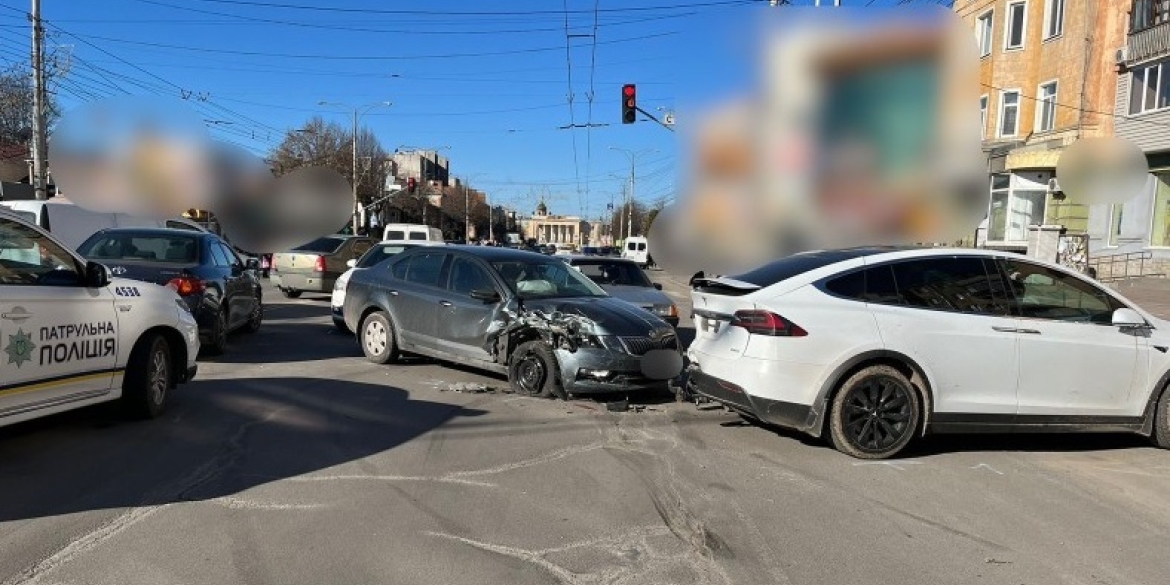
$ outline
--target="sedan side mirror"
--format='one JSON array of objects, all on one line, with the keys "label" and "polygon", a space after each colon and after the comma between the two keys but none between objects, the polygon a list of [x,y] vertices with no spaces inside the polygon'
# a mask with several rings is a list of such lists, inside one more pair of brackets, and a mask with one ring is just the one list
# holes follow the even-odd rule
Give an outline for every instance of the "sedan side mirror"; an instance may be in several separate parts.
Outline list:
[{"label": "sedan side mirror", "polygon": [[486,303],[493,303],[498,302],[502,299],[496,290],[489,288],[484,288],[482,289],[476,289],[470,292],[470,296],[474,299],[482,301]]},{"label": "sedan side mirror", "polygon": [[658,290],[663,290],[663,287],[661,283],[653,283],[653,287]]},{"label": "sedan side mirror", "polygon": [[351,259],[346,262],[346,266],[349,268],[355,268],[357,264],[357,259]]},{"label": "sedan side mirror", "polygon": [[111,280],[108,270],[104,265],[93,261],[86,262],[84,280],[86,288],[103,288],[109,285]]},{"label": "sedan side mirror", "polygon": [[248,270],[256,270],[260,269],[260,262],[256,259],[250,258],[246,261],[245,265]]},{"label": "sedan side mirror", "polygon": [[1145,327],[1149,325],[1142,316],[1134,310],[1129,308],[1120,308],[1115,310],[1112,316],[1112,325],[1122,327]]}]

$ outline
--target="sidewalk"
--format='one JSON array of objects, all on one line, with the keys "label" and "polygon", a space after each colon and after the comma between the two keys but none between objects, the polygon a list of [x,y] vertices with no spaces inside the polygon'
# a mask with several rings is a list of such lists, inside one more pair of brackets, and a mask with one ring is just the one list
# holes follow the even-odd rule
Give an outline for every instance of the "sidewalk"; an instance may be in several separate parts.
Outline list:
[{"label": "sidewalk", "polygon": [[1108,285],[1122,295],[1138,304],[1142,308],[1162,319],[1170,319],[1170,278],[1150,278],[1133,279]]}]

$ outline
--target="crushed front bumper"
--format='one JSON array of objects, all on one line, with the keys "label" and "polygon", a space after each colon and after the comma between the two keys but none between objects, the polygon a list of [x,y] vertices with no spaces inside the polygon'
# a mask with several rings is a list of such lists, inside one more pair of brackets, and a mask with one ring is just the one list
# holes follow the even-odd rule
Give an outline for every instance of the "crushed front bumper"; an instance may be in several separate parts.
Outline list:
[{"label": "crushed front bumper", "polygon": [[572,394],[603,393],[616,393],[667,390],[669,380],[652,379],[642,372],[642,357],[605,349],[580,348],[575,351],[558,348],[555,352],[561,371],[561,380],[566,392]]}]

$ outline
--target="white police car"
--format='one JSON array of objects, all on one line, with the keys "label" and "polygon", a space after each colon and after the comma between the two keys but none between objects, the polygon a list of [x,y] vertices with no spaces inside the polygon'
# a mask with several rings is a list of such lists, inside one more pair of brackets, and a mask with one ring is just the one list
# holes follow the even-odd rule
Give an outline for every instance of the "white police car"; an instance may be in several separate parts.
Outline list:
[{"label": "white police car", "polygon": [[170,389],[194,377],[199,346],[197,323],[175,291],[152,284],[112,278],[104,266],[80,258],[41,229],[8,212],[0,211],[0,426],[119,398],[130,414],[148,419],[161,413]]}]

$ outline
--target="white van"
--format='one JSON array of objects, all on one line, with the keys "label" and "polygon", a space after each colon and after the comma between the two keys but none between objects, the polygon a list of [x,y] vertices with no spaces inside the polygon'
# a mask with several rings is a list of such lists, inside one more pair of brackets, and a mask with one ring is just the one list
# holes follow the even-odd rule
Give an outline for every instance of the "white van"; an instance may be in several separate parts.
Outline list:
[{"label": "white van", "polygon": [[644,237],[628,237],[625,241],[622,257],[627,259],[631,259],[644,268],[648,266],[649,260],[648,240]]},{"label": "white van", "polygon": [[384,228],[383,237],[383,241],[419,241],[442,242],[444,241],[443,235],[440,229],[420,224],[389,224]]},{"label": "white van", "polygon": [[209,230],[186,218],[176,218],[164,220],[138,217],[130,215],[89,211],[59,196],[49,200],[26,200],[0,201],[1,205],[35,225],[50,232],[59,240],[74,250],[90,236],[103,229],[115,227],[159,227],[185,229],[205,232]]}]

